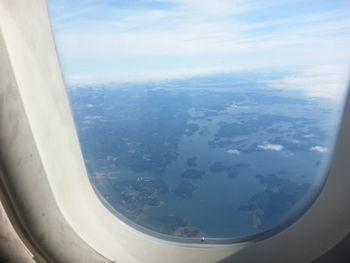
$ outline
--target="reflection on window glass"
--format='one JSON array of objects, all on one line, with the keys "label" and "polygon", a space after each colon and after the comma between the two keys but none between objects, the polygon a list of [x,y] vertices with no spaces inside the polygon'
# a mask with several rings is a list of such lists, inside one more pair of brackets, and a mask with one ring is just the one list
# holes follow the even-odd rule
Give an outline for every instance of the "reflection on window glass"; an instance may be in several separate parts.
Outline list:
[{"label": "reflection on window glass", "polygon": [[260,233],[280,225],[304,211],[310,204],[324,182],[335,142],[346,90],[350,39],[350,19],[349,2],[340,0],[274,1],[236,0],[90,0],[49,0],[48,3],[57,45],[84,157],[91,181],[106,204],[126,221],[157,233],[196,240],[215,238],[236,238]]}]

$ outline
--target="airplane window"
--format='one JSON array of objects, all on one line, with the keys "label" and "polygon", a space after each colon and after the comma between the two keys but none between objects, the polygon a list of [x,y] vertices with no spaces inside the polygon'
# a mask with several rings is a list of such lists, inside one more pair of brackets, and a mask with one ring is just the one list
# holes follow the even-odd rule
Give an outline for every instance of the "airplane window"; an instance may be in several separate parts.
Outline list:
[{"label": "airplane window", "polygon": [[158,236],[196,242],[224,241],[259,234],[291,222],[311,205],[325,181],[342,113],[346,90],[350,40],[350,16],[349,3],[341,0],[274,1],[236,0],[113,0],[92,1],[47,0],[57,47],[87,169],[94,188],[107,207],[124,221],[139,229]]}]

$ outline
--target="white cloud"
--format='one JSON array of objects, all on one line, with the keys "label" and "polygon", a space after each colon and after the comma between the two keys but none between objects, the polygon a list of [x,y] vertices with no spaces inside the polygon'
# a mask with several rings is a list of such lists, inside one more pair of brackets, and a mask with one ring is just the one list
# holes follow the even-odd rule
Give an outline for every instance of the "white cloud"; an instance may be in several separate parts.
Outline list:
[{"label": "white cloud", "polygon": [[320,97],[333,99],[335,100],[339,100],[343,98],[347,89],[348,85],[348,81],[349,75],[348,70],[345,66],[331,65],[325,66],[319,66],[310,68],[306,70],[297,72],[294,76],[290,76],[282,79],[267,81],[268,85],[273,88],[288,90],[288,89],[293,90],[302,91],[306,95],[312,97]]},{"label": "white cloud", "polygon": [[161,71],[157,70],[136,70],[133,72],[120,72],[116,71],[109,74],[93,75],[88,74],[82,75],[77,75],[69,77],[66,80],[69,85],[80,84],[110,83],[121,83],[136,82],[159,81],[181,79],[212,74],[221,73],[225,73],[238,72],[244,70],[244,69],[227,68],[223,67],[215,68],[207,67],[209,68],[195,68],[197,69],[187,68],[175,70],[165,70]]},{"label": "white cloud", "polygon": [[227,153],[233,155],[239,155],[240,153],[240,151],[236,149],[231,149],[227,150]]},{"label": "white cloud", "polygon": [[312,138],[316,135],[312,134],[308,134],[303,136],[305,138]]},{"label": "white cloud", "polygon": [[[279,11],[285,9],[284,5],[292,3],[302,9],[305,1],[271,0],[258,1],[246,0],[169,0],[138,1],[139,7],[117,1],[113,4],[108,1],[90,1],[50,0],[59,4],[50,8],[52,12],[54,30],[63,68],[68,79],[110,79],[113,74],[115,79],[127,79],[140,80],[155,79],[154,75],[179,76],[187,76],[188,72],[199,71],[209,74],[229,69],[260,68],[272,68],[310,66],[310,70],[282,80],[268,83],[273,87],[308,89],[307,95],[328,97],[332,95],[333,82],[341,78],[334,71],[312,72],[314,65],[340,65],[341,70],[346,70],[346,64],[350,37],[346,30],[350,27],[350,13],[347,9],[341,8],[330,10],[325,9],[304,14],[280,15]],[[154,8],[148,4],[155,2],[169,4],[169,8]],[[261,19],[261,13],[265,14]]]},{"label": "white cloud", "polygon": [[328,150],[326,147],[318,146],[313,146],[315,147],[311,147],[310,150],[315,151],[317,151],[321,153],[325,153],[329,151]]},{"label": "white cloud", "polygon": [[265,150],[279,151],[283,150],[284,147],[282,145],[276,144],[265,144],[263,145],[258,145],[258,148]]}]

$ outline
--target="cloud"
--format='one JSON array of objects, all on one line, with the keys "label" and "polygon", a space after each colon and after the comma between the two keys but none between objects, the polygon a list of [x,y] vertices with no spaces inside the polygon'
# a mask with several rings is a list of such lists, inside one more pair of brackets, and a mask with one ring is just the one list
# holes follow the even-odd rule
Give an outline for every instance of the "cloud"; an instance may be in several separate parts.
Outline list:
[{"label": "cloud", "polygon": [[276,144],[266,144],[262,145],[258,145],[258,148],[261,149],[266,150],[279,151],[283,150],[284,147],[282,145]]},{"label": "cloud", "polygon": [[326,147],[318,146],[314,146],[309,149],[312,151],[317,151],[321,153],[325,153],[329,151],[328,150]]},{"label": "cloud", "polygon": [[239,155],[240,153],[240,151],[236,149],[231,149],[227,150],[227,153],[233,155]]},{"label": "cloud", "polygon": [[226,68],[225,67],[215,68],[208,67],[206,68],[187,68],[175,70],[164,70],[160,71],[156,70],[137,70],[133,72],[114,72],[109,74],[85,75],[78,75],[72,76],[67,79],[68,84],[72,85],[77,84],[87,84],[110,83],[125,83],[136,82],[159,81],[168,80],[189,78],[193,77],[219,73],[228,73],[242,71],[242,69]]},{"label": "cloud", "polygon": [[343,98],[347,89],[348,85],[348,80],[349,76],[348,71],[346,67],[334,65],[326,65],[322,66],[318,66],[307,69],[303,71],[296,72],[291,76],[280,79],[267,81],[268,86],[274,88],[286,90],[290,90],[301,91],[306,95],[312,97],[331,98],[329,99],[339,100]]},{"label": "cloud", "polygon": [[[349,32],[350,24],[350,9],[339,3],[330,5],[313,0],[303,1],[297,0],[265,1],[243,0],[137,0],[130,1],[112,0],[99,1],[95,0],[49,0],[49,7],[61,62],[67,79],[104,79],[114,75],[119,75],[113,79],[129,79],[134,73],[134,80],[153,78],[155,74],[173,76],[186,75],[188,71],[199,71],[208,74],[222,70],[230,70],[250,68],[313,67],[317,65],[336,65],[344,69],[346,65],[350,36]],[[334,79],[333,73],[327,72],[321,77],[306,73],[275,83],[271,81],[270,86],[289,87],[294,85],[307,86],[310,82],[314,87],[316,82],[329,83],[324,78]],[[322,95],[323,90],[319,92],[315,90],[307,94]]]}]

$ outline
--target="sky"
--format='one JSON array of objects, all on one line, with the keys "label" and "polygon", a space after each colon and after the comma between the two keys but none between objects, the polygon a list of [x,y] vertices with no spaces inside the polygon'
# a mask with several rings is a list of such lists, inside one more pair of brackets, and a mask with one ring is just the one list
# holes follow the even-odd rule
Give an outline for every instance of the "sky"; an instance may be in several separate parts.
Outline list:
[{"label": "sky", "polygon": [[350,1],[344,0],[185,0],[48,0],[48,7],[57,46],[66,81],[70,83],[113,82],[158,80],[217,73],[262,69],[266,70],[285,69],[293,71],[293,75],[281,79],[268,82],[271,87],[291,89],[303,89],[307,95],[322,97],[337,97],[344,91],[348,78],[350,51]]}]

